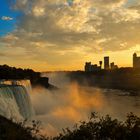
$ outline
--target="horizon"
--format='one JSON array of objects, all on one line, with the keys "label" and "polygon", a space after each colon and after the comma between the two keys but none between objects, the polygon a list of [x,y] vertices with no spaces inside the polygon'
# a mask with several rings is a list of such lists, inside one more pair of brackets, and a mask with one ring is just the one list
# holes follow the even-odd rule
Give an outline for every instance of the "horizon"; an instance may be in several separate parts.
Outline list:
[{"label": "horizon", "polygon": [[110,56],[110,62],[114,62],[120,67],[132,67],[132,56],[135,51],[140,57],[140,27],[139,29],[140,21],[140,4],[139,0],[108,0],[106,3],[102,0],[84,0],[86,1],[78,0],[47,0],[49,1],[41,0],[32,1],[28,0],[20,1],[22,0],[2,0],[0,6],[0,51],[1,49],[0,58],[0,64],[6,64],[12,66],[23,68],[29,68],[39,72],[48,71],[69,71],[84,70],[84,64],[89,61],[95,64],[99,64],[99,60],[103,60],[104,56]]}]

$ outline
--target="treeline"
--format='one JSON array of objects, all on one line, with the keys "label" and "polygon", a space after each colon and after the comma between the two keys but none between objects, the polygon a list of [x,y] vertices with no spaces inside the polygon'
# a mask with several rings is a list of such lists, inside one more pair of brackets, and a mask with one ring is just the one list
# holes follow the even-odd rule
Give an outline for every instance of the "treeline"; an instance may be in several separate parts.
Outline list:
[{"label": "treeline", "polygon": [[140,140],[140,118],[132,113],[128,113],[126,120],[122,122],[116,119],[113,119],[108,115],[104,117],[97,117],[95,113],[91,113],[91,117],[90,117],[89,121],[86,122],[84,121],[79,124],[76,124],[73,129],[73,130],[68,129],[70,128],[63,129],[63,132],[58,135],[59,136],[49,138],[49,137],[42,136],[39,131],[39,123],[34,121],[33,122],[33,126],[31,127],[25,127],[24,123],[13,123],[12,121],[0,116],[0,140]]},{"label": "treeline", "polygon": [[38,79],[40,77],[40,73],[38,72],[36,72],[31,69],[24,69],[13,67],[11,67],[7,65],[0,65],[0,79],[31,79],[32,81]]},{"label": "treeline", "polygon": [[71,72],[67,73],[67,74],[73,82],[74,81],[75,81],[81,84],[91,86],[103,88],[106,88],[117,89],[129,91],[134,94],[139,92],[140,90],[140,69],[126,68],[119,68],[121,69],[111,70],[104,70],[92,72],[87,72],[81,71]]},{"label": "treeline", "polygon": [[40,72],[36,72],[31,69],[23,69],[19,68],[11,67],[7,65],[0,65],[0,79],[7,79],[5,80],[15,79],[19,80],[28,79],[30,80],[32,85],[34,86],[37,85],[41,85],[47,88],[52,87],[49,83],[49,78],[45,77],[41,77],[41,73]]}]

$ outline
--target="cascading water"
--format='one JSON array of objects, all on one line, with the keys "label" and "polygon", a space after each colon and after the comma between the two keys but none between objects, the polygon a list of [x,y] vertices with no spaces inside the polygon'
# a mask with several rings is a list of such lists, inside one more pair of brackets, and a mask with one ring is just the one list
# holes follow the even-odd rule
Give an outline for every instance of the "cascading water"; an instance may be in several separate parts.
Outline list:
[{"label": "cascading water", "polygon": [[15,80],[5,81],[4,80],[0,82],[0,115],[2,115],[8,118],[13,118],[11,119],[18,120],[27,119],[31,118],[34,114],[33,108],[31,104],[29,93],[31,93],[31,87],[30,82],[29,80],[25,80],[17,81]]}]

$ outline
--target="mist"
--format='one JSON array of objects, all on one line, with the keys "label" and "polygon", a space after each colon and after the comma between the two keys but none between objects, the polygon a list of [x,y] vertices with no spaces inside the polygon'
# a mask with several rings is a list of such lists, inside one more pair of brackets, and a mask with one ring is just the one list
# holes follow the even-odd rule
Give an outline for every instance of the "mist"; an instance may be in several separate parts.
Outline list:
[{"label": "mist", "polygon": [[79,121],[86,121],[90,117],[90,113],[93,112],[98,112],[99,117],[100,116],[108,114],[112,116],[113,117],[123,120],[125,118],[126,114],[130,112],[134,112],[135,114],[140,115],[139,105],[140,97],[135,97],[129,96],[129,93],[123,92],[119,90],[113,90],[103,89],[85,86],[82,86],[75,82],[71,82],[69,78],[67,77],[65,73],[51,73],[43,76],[48,76],[50,80],[50,83],[60,88],[57,90],[50,91],[44,88],[40,87],[34,87],[31,96],[31,100],[36,113],[35,118],[37,120],[41,121],[41,124],[42,132],[48,136],[53,136],[58,134],[62,129],[67,127],[71,128],[73,127],[75,123],[79,123]]}]

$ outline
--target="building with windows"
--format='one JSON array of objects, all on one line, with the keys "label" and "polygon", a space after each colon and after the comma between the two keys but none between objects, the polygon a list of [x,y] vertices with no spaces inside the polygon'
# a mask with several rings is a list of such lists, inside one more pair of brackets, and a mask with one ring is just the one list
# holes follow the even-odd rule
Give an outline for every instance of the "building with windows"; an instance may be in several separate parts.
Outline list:
[{"label": "building with windows", "polygon": [[140,68],[140,56],[139,58],[135,52],[133,55],[133,68]]},{"label": "building with windows", "polygon": [[104,57],[104,69],[107,70],[109,69],[109,56],[105,56],[107,57]]},{"label": "building with windows", "polygon": [[86,62],[85,65],[85,71],[87,72],[91,71],[91,62]]},{"label": "building with windows", "polygon": [[[93,64],[90,62],[86,62],[84,68],[86,73],[87,72],[91,72],[98,71],[102,70],[102,67],[103,61],[100,60],[99,62],[99,66],[98,64]],[[104,69],[107,70],[113,70],[118,69],[118,64],[117,66],[114,62],[110,63],[109,64],[110,60],[109,56],[105,56],[104,59]],[[136,54],[136,57],[134,54],[134,59],[138,59],[136,58],[140,59],[139,56],[138,58]],[[140,60],[136,60],[134,61],[138,61]]]},{"label": "building with windows", "polygon": [[88,72],[98,71],[101,70],[101,66],[99,66],[96,64],[91,64],[91,62],[86,62],[85,65],[85,71]]},{"label": "building with windows", "polygon": [[111,70],[118,69],[118,66],[114,64],[116,63],[113,62],[109,64],[111,65],[110,66]]}]

